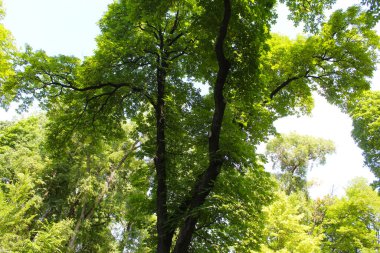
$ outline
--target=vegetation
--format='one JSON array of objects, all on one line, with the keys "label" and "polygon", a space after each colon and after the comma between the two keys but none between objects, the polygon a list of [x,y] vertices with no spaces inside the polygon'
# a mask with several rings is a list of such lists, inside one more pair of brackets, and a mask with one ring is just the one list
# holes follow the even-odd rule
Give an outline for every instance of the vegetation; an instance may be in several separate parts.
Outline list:
[{"label": "vegetation", "polygon": [[[18,102],[22,111],[36,99],[47,114],[15,122],[5,122],[0,124],[0,171],[2,179],[0,196],[1,250],[20,252],[187,252],[339,252],[376,251],[378,246],[379,196],[362,181],[355,182],[347,190],[347,196],[340,199],[332,197],[314,201],[307,198],[306,173],[310,163],[321,164],[334,149],[330,141],[293,135],[272,140],[268,146],[268,153],[280,170],[279,189],[276,194],[276,179],[263,169],[264,157],[256,152],[256,146],[275,133],[273,122],[280,117],[311,112],[313,104],[312,91],[317,92],[352,116],[356,129],[353,134],[365,153],[368,165],[376,172],[378,148],[376,137],[378,126],[376,119],[370,117],[375,97],[369,96],[369,80],[375,69],[379,39],[373,28],[378,20],[379,1],[363,1],[362,5],[336,11],[326,20],[323,14],[333,4],[333,0],[311,1],[280,1],[287,5],[296,24],[303,22],[310,35],[292,40],[269,32],[276,16],[275,0],[241,1],[220,0],[144,1],[114,1],[100,22],[101,34],[97,39],[98,47],[93,56],[81,60],[72,56],[49,56],[43,51],[27,47],[24,52],[15,52],[8,32],[0,26],[2,63],[0,71],[0,103],[5,108],[12,102]],[[200,83],[210,89],[205,95],[197,88]],[[8,226],[16,226],[11,232]]]},{"label": "vegetation", "polygon": [[379,202],[380,198],[377,194],[364,180],[359,178],[351,183],[351,184],[346,190],[346,195],[341,198],[327,196],[323,199],[311,200],[307,200],[302,193],[293,193],[288,196],[281,192],[279,192],[277,200],[271,205],[265,209],[267,217],[266,225],[264,234],[265,241],[261,248],[261,252],[298,252],[302,253],[311,252],[376,252],[379,248]]},{"label": "vegetation", "polygon": [[[0,23],[0,83],[2,83],[7,79],[13,74],[13,71],[11,61],[12,55],[15,49],[13,43],[11,35],[9,31],[4,27],[2,23]],[[0,21],[3,19],[4,15],[4,11],[2,7],[2,1],[0,1]]]},{"label": "vegetation", "polygon": [[273,168],[280,184],[281,189],[288,195],[293,192],[300,191],[307,193],[307,177],[306,179],[307,172],[313,165],[313,163],[317,164],[324,164],[326,161],[326,155],[331,154],[335,149],[333,142],[331,141],[320,138],[316,138],[309,136],[301,136],[294,133],[293,134],[277,137],[269,141],[267,145],[267,153],[273,163]]},{"label": "vegetation", "polygon": [[[370,168],[377,178],[379,178],[380,168],[380,145],[379,141],[380,135],[380,91],[367,91],[361,96],[355,100],[353,102],[351,106],[352,108],[350,112],[353,122],[354,129],[352,133],[354,138],[363,152],[365,159],[365,164]],[[380,186],[380,182],[377,180],[373,185],[378,188]]]},{"label": "vegetation", "polygon": [[[50,149],[49,132],[55,127],[40,115],[15,122],[4,122],[0,130],[0,155],[2,180],[0,194],[0,241],[2,250],[14,252],[146,252],[153,251],[155,243],[154,235],[155,225],[154,203],[152,195],[153,171],[144,160],[138,158],[138,143],[132,141],[122,142],[117,140],[127,140],[134,129],[133,125],[124,125],[124,138],[99,140],[77,135],[75,139],[67,142],[66,151]],[[346,189],[346,195],[340,198],[331,196],[313,200],[308,197],[307,187],[298,188],[299,181],[291,181],[293,191],[289,193],[279,187],[273,200],[268,198],[276,188],[264,172],[251,170],[242,177],[238,171],[222,173],[213,193],[206,202],[207,208],[200,210],[203,219],[191,246],[194,252],[222,252],[234,249],[238,252],[352,252],[358,251],[375,252],[378,248],[378,236],[380,225],[380,196],[362,179],[357,179]],[[330,141],[292,134],[274,139],[268,145],[269,151],[275,142],[279,147],[288,146],[290,139],[295,151],[287,153],[292,157],[296,157],[297,151],[305,148],[306,143],[311,151],[325,144],[331,145]],[[255,205],[258,197],[265,197],[259,201],[271,202],[261,212]],[[266,187],[267,195],[257,196],[252,186]],[[322,157],[315,156],[309,161],[314,163]],[[282,178],[277,176],[279,186],[283,185]]]}]

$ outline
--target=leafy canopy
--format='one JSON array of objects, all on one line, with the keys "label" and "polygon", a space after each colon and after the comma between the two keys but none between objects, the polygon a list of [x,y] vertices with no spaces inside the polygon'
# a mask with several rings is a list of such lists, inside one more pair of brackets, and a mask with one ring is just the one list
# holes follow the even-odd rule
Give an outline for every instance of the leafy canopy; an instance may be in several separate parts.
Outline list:
[{"label": "leafy canopy", "polygon": [[[97,39],[98,47],[94,55],[83,60],[70,56],[49,56],[42,50],[35,51],[29,47],[18,55],[14,74],[7,76],[0,89],[1,105],[5,107],[12,101],[20,102],[20,109],[25,110],[36,98],[47,112],[49,124],[46,148],[52,163],[45,167],[55,175],[48,179],[46,206],[56,203],[69,217],[75,218],[75,225],[68,245],[71,250],[79,247],[90,252],[102,249],[110,250],[116,247],[108,230],[97,224],[122,224],[124,241],[133,242],[133,249],[147,249],[157,245],[157,252],[215,251],[242,250],[259,247],[262,238],[259,232],[264,223],[262,208],[272,202],[273,182],[260,164],[255,145],[265,140],[275,132],[273,123],[277,118],[293,114],[310,112],[312,105],[312,91],[316,91],[346,111],[349,103],[370,87],[369,80],[375,68],[379,38],[375,32],[367,10],[357,6],[334,12],[327,21],[322,19],[324,10],[330,7],[333,1],[284,1],[289,7],[296,23],[305,22],[307,27],[313,34],[293,40],[270,34],[271,25],[275,22],[275,0],[242,1],[217,0],[149,1],[114,1],[100,22],[101,34]],[[324,161],[325,155],[332,151],[331,144],[327,144],[317,152],[305,144],[306,153],[297,152],[299,178],[302,183],[309,159]],[[139,144],[133,151],[133,157],[123,162],[123,147],[134,147],[134,143]],[[197,87],[200,82],[210,89],[203,95]],[[49,219],[55,221],[61,218],[54,209]],[[126,131],[125,125],[132,122],[134,130]],[[119,185],[118,191],[110,193],[113,185]],[[128,193],[136,193],[136,199],[128,197]],[[96,241],[106,241],[103,249]],[[132,203],[123,209],[122,203]],[[238,219],[237,213],[247,218]]]}]

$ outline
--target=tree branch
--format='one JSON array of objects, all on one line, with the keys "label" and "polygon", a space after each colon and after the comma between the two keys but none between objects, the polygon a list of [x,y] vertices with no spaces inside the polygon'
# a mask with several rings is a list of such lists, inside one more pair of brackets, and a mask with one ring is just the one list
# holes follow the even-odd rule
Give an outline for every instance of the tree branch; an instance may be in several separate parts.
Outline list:
[{"label": "tree branch", "polygon": [[179,23],[179,10],[177,10],[175,18],[174,23],[169,33],[171,34],[175,34],[174,33],[178,27]]},{"label": "tree branch", "polygon": [[87,91],[100,89],[106,87],[113,87],[115,88],[128,87],[126,86],[130,87],[130,85],[126,83],[112,84],[114,83],[105,83],[92,86],[89,86],[81,88],[70,85],[62,84],[64,83],[55,82],[51,82],[51,83],[47,85],[54,85],[61,86],[61,87],[83,92],[83,91]]},{"label": "tree branch", "polygon": [[292,81],[297,80],[303,77],[291,77],[293,78],[289,78],[284,82],[277,87],[271,92],[269,97],[271,98],[269,99],[273,99],[274,96],[278,93],[284,88],[289,85]]},{"label": "tree branch", "polygon": [[184,35],[184,33],[180,33],[173,38],[168,40],[168,46],[172,46],[176,41]]},{"label": "tree branch", "polygon": [[142,31],[148,33],[152,33],[154,37],[158,40],[159,39],[158,36],[157,29],[153,26],[152,26],[147,23],[147,26],[153,29],[154,30],[150,31],[143,27],[142,24],[138,24],[136,27],[140,29]]}]

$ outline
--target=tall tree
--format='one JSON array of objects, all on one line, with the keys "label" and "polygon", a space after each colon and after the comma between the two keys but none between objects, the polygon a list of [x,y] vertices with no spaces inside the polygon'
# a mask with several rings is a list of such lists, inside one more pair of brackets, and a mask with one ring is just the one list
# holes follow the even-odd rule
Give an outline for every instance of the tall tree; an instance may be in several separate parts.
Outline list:
[{"label": "tall tree", "polygon": [[289,195],[290,193],[300,191],[307,193],[307,180],[306,182],[307,171],[313,166],[325,163],[327,155],[333,153],[335,149],[333,142],[325,139],[299,135],[295,133],[292,133],[288,135],[281,135],[269,141],[267,145],[267,152],[273,163],[273,168],[279,180],[281,189]]},{"label": "tall tree", "polygon": [[[131,0],[112,3],[100,24],[102,34],[97,38],[98,48],[94,56],[81,61],[74,57],[61,56],[49,57],[43,52],[28,48],[22,56],[15,76],[7,80],[2,89],[3,105],[14,99],[26,107],[34,97],[40,99],[42,107],[53,112],[62,111],[66,121],[56,122],[70,138],[80,130],[84,133],[98,133],[100,138],[116,137],[126,119],[136,122],[137,135],[146,139],[139,152],[142,159],[153,161],[155,173],[151,191],[155,202],[157,252],[188,252],[192,241],[201,241],[196,232],[206,226],[208,212],[205,208],[218,189],[225,195],[234,196],[216,185],[219,183],[229,184],[229,180],[217,180],[223,175],[232,175],[240,181],[251,174],[258,175],[252,198],[258,227],[262,224],[260,216],[262,206],[270,202],[270,180],[257,161],[255,146],[274,132],[273,120],[291,114],[310,111],[312,105],[311,90],[317,90],[331,102],[345,109],[348,100],[370,87],[367,78],[373,74],[377,57],[378,37],[364,18],[366,14],[358,6],[335,12],[327,22],[322,22],[317,18],[334,2],[330,0],[319,1],[316,8],[306,8],[311,1],[285,1],[292,6],[291,10],[297,20],[316,24],[312,30],[316,35],[294,41],[277,36],[270,37],[270,25],[275,22],[275,1],[232,1],[228,0],[184,1],[143,1]],[[197,81],[209,86],[209,93],[202,96],[196,87]],[[220,212],[219,224],[229,224],[228,212]],[[223,202],[214,202],[213,213],[223,208]],[[215,234],[204,232],[207,240]]]}]

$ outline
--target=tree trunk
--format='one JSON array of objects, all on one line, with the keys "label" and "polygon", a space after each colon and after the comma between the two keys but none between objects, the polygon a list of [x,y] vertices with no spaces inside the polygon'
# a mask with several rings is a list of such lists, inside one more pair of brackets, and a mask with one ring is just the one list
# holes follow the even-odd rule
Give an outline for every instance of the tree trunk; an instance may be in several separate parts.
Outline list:
[{"label": "tree trunk", "polygon": [[70,239],[68,247],[68,251],[71,252],[75,252],[75,243],[77,236],[78,233],[82,223],[85,218],[85,209],[86,205],[84,202],[81,212],[81,214],[76,224],[74,229],[73,234]]},{"label": "tree trunk", "polygon": [[166,152],[165,129],[165,88],[168,65],[164,50],[164,42],[162,33],[160,33],[160,46],[161,56],[157,57],[157,102],[155,107],[156,121],[156,152],[154,161],[156,170],[157,188],[156,193],[157,229],[158,236],[157,253],[166,253],[170,252],[171,242],[171,238],[167,232],[168,228],[167,219],[168,221],[167,202],[166,166]]},{"label": "tree trunk", "polygon": [[198,218],[198,216],[194,210],[203,205],[207,197],[211,191],[220,172],[223,162],[223,158],[219,153],[219,147],[221,128],[225,112],[226,104],[223,94],[224,85],[225,85],[230,68],[230,63],[225,56],[223,47],[226,37],[231,15],[231,4],[230,0],[224,0],[224,14],[215,46],[215,51],[219,68],[218,70],[216,83],[214,87],[214,100],[215,106],[211,128],[211,134],[209,138],[209,166],[200,177],[197,181],[195,185],[188,210],[188,215],[183,224],[180,230],[173,253],[183,253],[188,251]]}]

